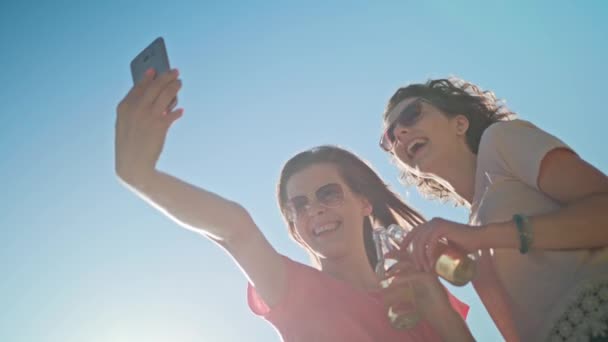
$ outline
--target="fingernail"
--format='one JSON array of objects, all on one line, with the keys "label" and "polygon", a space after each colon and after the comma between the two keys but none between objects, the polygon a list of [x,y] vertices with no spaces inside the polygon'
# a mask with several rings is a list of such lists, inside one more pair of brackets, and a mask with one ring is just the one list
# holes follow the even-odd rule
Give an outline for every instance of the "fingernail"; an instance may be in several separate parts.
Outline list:
[{"label": "fingernail", "polygon": [[173,72],[174,72],[176,76],[179,76],[179,71],[176,67],[174,70],[173,68]]},{"label": "fingernail", "polygon": [[150,76],[154,74],[155,70],[154,68],[150,68],[145,71],[145,75]]},{"label": "fingernail", "polygon": [[163,111],[161,114],[163,115],[161,116],[166,116],[167,115],[167,111]]}]

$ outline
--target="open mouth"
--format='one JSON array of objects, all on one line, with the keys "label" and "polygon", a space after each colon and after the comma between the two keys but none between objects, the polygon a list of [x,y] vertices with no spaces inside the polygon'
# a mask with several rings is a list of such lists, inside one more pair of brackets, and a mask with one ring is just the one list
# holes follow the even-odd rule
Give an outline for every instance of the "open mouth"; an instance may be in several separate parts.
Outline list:
[{"label": "open mouth", "polygon": [[415,158],[417,153],[425,146],[426,146],[429,140],[425,138],[417,138],[413,140],[412,140],[407,147],[407,153],[409,158],[411,159]]},{"label": "open mouth", "polygon": [[334,222],[332,223],[328,223],[324,224],[314,227],[313,231],[313,235],[316,237],[335,231],[339,228],[341,224],[338,222]]}]

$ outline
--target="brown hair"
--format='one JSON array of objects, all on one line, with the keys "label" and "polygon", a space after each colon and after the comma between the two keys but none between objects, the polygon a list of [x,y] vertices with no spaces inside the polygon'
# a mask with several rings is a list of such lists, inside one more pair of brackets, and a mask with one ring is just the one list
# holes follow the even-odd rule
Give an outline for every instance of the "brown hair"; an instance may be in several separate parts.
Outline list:
[{"label": "brown hair", "polygon": [[[385,121],[390,111],[406,98],[421,97],[425,99],[447,116],[452,117],[463,114],[469,121],[469,127],[466,133],[466,139],[468,147],[473,153],[477,154],[482,135],[486,128],[496,122],[506,120],[515,115],[504,105],[504,101],[497,99],[493,92],[481,89],[476,85],[458,78],[428,80],[425,84],[412,84],[398,89],[390,99],[382,116]],[[422,194],[429,198],[444,200],[451,200],[460,205],[464,204],[463,200],[449,188],[432,178],[423,177],[401,166],[400,163],[396,163],[401,169],[400,180],[407,185],[415,185]]]},{"label": "brown hair", "polygon": [[[327,163],[335,165],[343,180],[353,193],[363,196],[369,201],[372,207],[372,212],[369,219],[365,219],[363,232],[366,252],[370,264],[373,268],[377,262],[375,249],[372,234],[372,222],[387,226],[394,223],[401,224],[406,224],[411,227],[424,222],[424,218],[417,212],[402,201],[397,194],[390,190],[378,175],[369,165],[354,154],[337,146],[323,145],[299,153],[286,162],[281,172],[277,188],[277,200],[284,218],[288,225],[290,236],[301,245],[306,246],[296,232],[293,223],[287,219],[285,205],[287,200],[286,185],[290,178],[296,173],[312,165],[323,163]],[[309,249],[309,254],[318,263],[318,257]],[[397,216],[402,219],[397,220]]]}]

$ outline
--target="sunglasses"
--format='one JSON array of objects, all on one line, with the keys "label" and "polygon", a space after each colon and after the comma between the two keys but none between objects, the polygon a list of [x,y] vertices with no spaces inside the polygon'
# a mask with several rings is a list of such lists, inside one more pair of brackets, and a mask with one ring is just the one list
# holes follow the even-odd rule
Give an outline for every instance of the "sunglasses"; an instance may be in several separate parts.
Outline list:
[{"label": "sunglasses", "polygon": [[397,124],[408,127],[416,123],[416,122],[422,113],[422,108],[421,104],[424,102],[430,104],[430,102],[423,98],[419,98],[414,101],[405,107],[399,114],[393,123],[391,123],[383,133],[380,140],[379,144],[382,149],[387,152],[392,151],[395,144],[396,138],[393,131]]},{"label": "sunglasses", "polygon": [[[314,196],[319,205],[328,208],[336,208],[341,206],[344,202],[344,191],[341,185],[336,183],[330,183],[320,187],[314,192]],[[307,215],[312,203],[312,201],[305,195],[300,195],[289,199],[286,203],[286,216],[289,221],[293,222],[297,219]]]}]

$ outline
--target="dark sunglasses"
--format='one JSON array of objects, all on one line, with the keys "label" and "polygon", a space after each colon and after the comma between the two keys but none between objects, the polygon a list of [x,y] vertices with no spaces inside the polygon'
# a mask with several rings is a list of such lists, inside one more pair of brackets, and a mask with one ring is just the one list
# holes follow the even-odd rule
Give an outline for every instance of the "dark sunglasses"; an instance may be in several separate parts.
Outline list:
[{"label": "dark sunglasses", "polygon": [[393,131],[397,124],[404,126],[411,126],[416,123],[416,122],[422,113],[421,106],[423,102],[431,104],[430,102],[423,98],[418,98],[403,109],[394,122],[389,125],[382,135],[379,144],[384,151],[389,152],[393,149],[395,142],[396,138]]},{"label": "dark sunglasses", "polygon": [[[340,206],[344,203],[344,192],[342,186],[336,183],[330,183],[320,187],[315,191],[314,196],[319,204],[327,208],[336,208]],[[286,210],[285,215],[289,221],[294,222],[296,219],[308,214],[312,201],[305,195],[300,195],[292,198],[287,201],[285,206]]]}]

